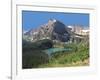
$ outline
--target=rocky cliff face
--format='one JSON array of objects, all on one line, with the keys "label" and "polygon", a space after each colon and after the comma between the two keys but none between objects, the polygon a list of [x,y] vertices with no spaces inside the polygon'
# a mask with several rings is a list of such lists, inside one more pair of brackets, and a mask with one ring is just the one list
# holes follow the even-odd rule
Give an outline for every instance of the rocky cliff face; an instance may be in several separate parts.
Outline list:
[{"label": "rocky cliff face", "polygon": [[40,28],[36,30],[32,29],[25,33],[24,35],[24,39],[29,39],[27,40],[34,41],[44,39],[48,39],[55,40],[63,42],[65,42],[69,41],[70,37],[70,32],[68,28],[65,26],[67,25],[65,25],[61,22],[57,20],[53,19],[50,19],[47,24],[42,25],[39,27]]}]

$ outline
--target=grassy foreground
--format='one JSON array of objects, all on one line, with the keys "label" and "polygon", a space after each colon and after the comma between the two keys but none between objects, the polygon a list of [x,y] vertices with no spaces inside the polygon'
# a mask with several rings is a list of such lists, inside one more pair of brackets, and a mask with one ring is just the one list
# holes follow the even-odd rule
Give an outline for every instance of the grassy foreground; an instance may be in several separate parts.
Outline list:
[{"label": "grassy foreground", "polygon": [[41,67],[65,67],[72,66],[70,67],[75,66],[84,66],[89,65],[89,45],[86,43],[82,43],[84,42],[77,44],[69,44],[68,46],[68,44],[63,47],[70,48],[74,49],[73,50],[72,52],[63,52],[53,53],[51,59],[50,58],[49,63],[38,66]]}]

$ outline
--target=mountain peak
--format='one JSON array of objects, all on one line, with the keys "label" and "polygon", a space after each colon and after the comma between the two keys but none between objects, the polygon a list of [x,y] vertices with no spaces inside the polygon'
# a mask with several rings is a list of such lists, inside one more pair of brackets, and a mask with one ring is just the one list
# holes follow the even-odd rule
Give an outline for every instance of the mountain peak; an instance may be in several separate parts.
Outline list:
[{"label": "mountain peak", "polygon": [[57,20],[53,18],[54,19],[49,19],[49,22],[56,22]]},{"label": "mountain peak", "polygon": [[[66,26],[67,25],[63,24],[64,23],[60,21],[55,19],[49,19],[48,23],[41,25],[39,29],[35,32],[34,30],[28,32],[30,33],[27,34],[30,34],[33,41],[34,40],[40,40],[46,38],[52,39],[53,40],[57,40],[63,42],[67,42],[68,41],[70,36],[67,29],[66,30]],[[36,34],[35,35],[35,33],[36,33]]]}]

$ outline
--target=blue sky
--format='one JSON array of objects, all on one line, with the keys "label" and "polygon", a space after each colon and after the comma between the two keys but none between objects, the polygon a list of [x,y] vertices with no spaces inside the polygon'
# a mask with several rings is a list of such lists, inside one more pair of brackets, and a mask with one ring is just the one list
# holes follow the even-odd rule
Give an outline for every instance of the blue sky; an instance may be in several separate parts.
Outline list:
[{"label": "blue sky", "polygon": [[54,19],[58,20],[62,22],[66,25],[76,25],[89,26],[89,14],[87,13],[68,13],[54,12],[43,12],[29,11],[24,10],[23,12],[22,10],[22,26],[24,31],[30,30],[30,29],[34,28],[34,29],[39,27],[39,26],[44,24],[48,22],[48,20],[53,18]]}]

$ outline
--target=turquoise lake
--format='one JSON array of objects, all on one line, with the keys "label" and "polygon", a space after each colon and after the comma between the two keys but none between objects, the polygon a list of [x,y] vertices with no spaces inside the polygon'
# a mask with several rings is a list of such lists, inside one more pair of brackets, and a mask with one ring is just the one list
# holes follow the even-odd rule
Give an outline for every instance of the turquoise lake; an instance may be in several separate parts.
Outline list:
[{"label": "turquoise lake", "polygon": [[72,51],[72,49],[68,48],[51,48],[44,50],[49,56],[53,53],[63,51]]}]

